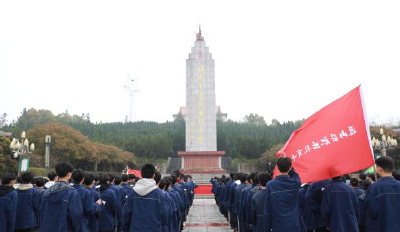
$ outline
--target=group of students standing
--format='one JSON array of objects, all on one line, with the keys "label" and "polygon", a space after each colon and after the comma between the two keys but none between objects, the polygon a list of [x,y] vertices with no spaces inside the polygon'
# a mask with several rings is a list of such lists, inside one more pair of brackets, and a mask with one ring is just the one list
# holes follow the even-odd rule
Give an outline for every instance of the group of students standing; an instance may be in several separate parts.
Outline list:
[{"label": "group of students standing", "polygon": [[171,176],[162,177],[152,164],[146,164],[141,169],[142,178],[135,177],[133,174],[117,176],[110,174],[101,174],[96,177],[81,170],[74,170],[73,166],[65,161],[54,166],[56,173],[50,173],[48,177],[50,181],[46,182],[45,178],[38,178],[34,180],[32,173],[24,173],[18,180],[14,174],[7,173],[2,176],[0,191],[0,232],[73,232],[111,232],[120,231],[125,232],[148,231],[163,232],[179,232],[183,230],[187,214],[193,202],[195,184],[190,175],[185,175],[176,170]]},{"label": "group of students standing", "polygon": [[[249,174],[243,173],[231,173],[229,177],[223,176],[219,178],[215,177],[210,181],[213,185],[212,191],[220,211],[230,223],[232,230],[243,232],[323,232],[400,232],[400,181],[393,177],[394,163],[390,157],[384,156],[375,160],[377,172],[380,176],[375,183],[373,177],[363,181],[355,178],[346,181],[345,177],[339,176],[329,179],[306,184],[302,184],[299,176],[293,168],[291,159],[287,157],[282,157],[277,160],[277,166],[280,173],[273,180],[269,173],[253,173]],[[361,175],[364,180],[365,175]]]}]

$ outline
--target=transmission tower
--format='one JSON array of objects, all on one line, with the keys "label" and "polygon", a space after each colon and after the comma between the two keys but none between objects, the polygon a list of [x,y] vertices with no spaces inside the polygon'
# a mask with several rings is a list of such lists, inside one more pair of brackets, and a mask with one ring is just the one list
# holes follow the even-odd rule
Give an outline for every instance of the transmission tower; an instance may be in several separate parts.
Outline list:
[{"label": "transmission tower", "polygon": [[136,104],[135,99],[140,92],[137,78],[131,78],[128,73],[128,76],[126,82],[124,86],[124,90],[127,91],[129,100],[128,110],[128,114],[126,115],[125,119],[126,123],[127,121],[132,122],[136,120]]}]

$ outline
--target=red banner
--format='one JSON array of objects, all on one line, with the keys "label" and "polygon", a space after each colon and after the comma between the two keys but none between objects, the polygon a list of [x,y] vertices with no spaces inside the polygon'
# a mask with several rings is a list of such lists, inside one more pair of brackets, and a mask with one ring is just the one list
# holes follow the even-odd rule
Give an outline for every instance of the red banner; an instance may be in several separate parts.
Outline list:
[{"label": "red banner", "polygon": [[295,131],[282,149],[278,152],[278,156],[284,154],[292,159],[294,168],[300,176],[303,183],[308,183],[326,179],[358,171],[374,164],[373,151],[372,151],[368,120],[367,119],[360,85],[344,96],[328,105],[307,119],[299,129]]}]

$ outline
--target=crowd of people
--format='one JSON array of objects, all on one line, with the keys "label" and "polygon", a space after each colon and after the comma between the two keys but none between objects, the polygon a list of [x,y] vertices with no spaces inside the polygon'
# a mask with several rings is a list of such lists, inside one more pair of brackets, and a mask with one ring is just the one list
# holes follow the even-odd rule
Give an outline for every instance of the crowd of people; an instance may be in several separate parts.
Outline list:
[{"label": "crowd of people", "polygon": [[117,176],[110,174],[95,175],[86,173],[79,169],[75,170],[71,163],[63,162],[55,165],[55,173],[49,173],[47,178],[40,177],[36,178],[30,173],[23,173],[18,179],[13,173],[7,173],[2,176],[0,190],[0,232],[73,232],[113,232],[117,231],[128,232],[178,232],[183,230],[188,212],[193,203],[195,183],[190,175],[185,175],[176,170],[171,176],[162,177],[152,164],[146,164],[141,169],[141,179],[133,174]]},{"label": "crowd of people", "polygon": [[400,178],[400,174],[394,171],[394,162],[390,157],[384,156],[376,160],[376,168],[379,177],[377,181],[374,174],[369,175],[361,174],[356,178],[352,178],[348,175],[335,177],[330,179],[304,184],[292,166],[292,159],[283,156],[277,160],[277,167],[280,173],[273,179],[269,173],[231,173],[229,177],[224,176],[220,178],[214,177],[211,181],[213,186],[212,191],[220,211],[228,220],[232,229],[241,232],[322,232],[400,232]]}]

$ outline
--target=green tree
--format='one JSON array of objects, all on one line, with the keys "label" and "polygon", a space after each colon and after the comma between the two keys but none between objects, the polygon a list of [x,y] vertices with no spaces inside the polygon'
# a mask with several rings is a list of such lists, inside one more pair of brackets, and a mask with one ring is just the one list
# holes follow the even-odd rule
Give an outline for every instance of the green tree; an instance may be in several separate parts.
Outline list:
[{"label": "green tree", "polygon": [[245,123],[256,125],[266,125],[266,123],[263,117],[258,115],[259,114],[253,114],[251,113],[250,115],[246,115],[243,120],[244,124]]},{"label": "green tree", "polygon": [[285,145],[281,143],[273,146],[268,150],[262,154],[260,160],[261,164],[265,165],[269,165],[270,162],[272,167],[274,167],[276,164],[277,159],[276,155],[280,149],[281,150],[284,146]]},{"label": "green tree", "polygon": [[17,164],[18,164],[17,160],[12,158],[13,153],[12,152],[9,146],[10,146],[11,140],[8,138],[2,135],[0,135],[0,176],[1,176],[5,173],[9,172],[17,174]]}]

